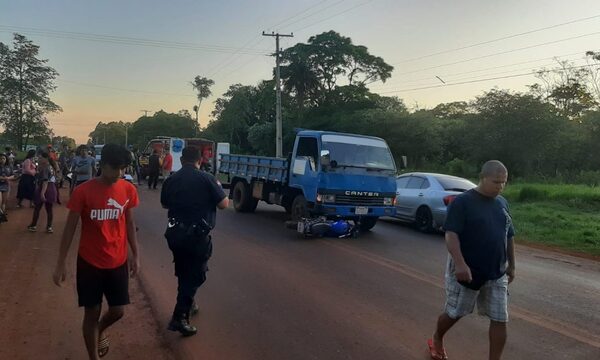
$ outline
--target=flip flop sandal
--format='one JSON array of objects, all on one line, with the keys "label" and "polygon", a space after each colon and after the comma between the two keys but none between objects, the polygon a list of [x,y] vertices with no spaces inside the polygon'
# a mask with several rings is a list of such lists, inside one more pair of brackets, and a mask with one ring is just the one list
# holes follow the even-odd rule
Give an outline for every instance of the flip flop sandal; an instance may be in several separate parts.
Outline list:
[{"label": "flip flop sandal", "polygon": [[98,347],[98,353],[99,357],[103,357],[107,355],[109,351],[109,346],[110,344],[107,336],[104,336],[103,338],[99,340]]},{"label": "flip flop sandal", "polygon": [[445,348],[444,348],[442,353],[440,353],[436,350],[434,345],[433,343],[433,339],[429,338],[427,341],[428,346],[430,355],[433,360],[448,360],[448,359]]}]

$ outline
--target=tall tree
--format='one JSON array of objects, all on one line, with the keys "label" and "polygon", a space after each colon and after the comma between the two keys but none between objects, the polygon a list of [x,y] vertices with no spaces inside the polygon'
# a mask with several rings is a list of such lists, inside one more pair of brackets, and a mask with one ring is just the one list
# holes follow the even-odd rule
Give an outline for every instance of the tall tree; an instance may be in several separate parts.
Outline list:
[{"label": "tall tree", "polygon": [[325,102],[336,99],[331,97],[339,86],[349,86],[346,90],[352,89],[361,92],[363,87],[372,81],[385,81],[390,78],[393,67],[380,58],[370,54],[366,47],[353,44],[350,38],[342,36],[333,30],[309,38],[306,44],[300,43],[283,51],[282,58],[281,75],[285,90],[293,94],[300,105],[321,105]]},{"label": "tall tree", "polygon": [[203,100],[207,98],[212,95],[210,87],[214,85],[214,81],[205,77],[200,77],[198,74],[191,83],[192,86],[197,92],[198,105],[193,107],[196,114],[196,121],[198,121],[198,114],[200,106]]},{"label": "tall tree", "polygon": [[6,135],[15,143],[18,148],[24,148],[32,138],[47,135],[51,132],[46,115],[51,112],[61,111],[61,108],[50,99],[50,93],[55,90],[54,81],[59,74],[51,67],[47,65],[48,59],[38,59],[39,47],[22,35],[14,33],[12,48],[0,42],[0,123],[4,126]]},{"label": "tall tree", "polygon": [[590,87],[593,91],[595,98],[597,106],[600,105],[600,51],[586,51],[586,60],[589,66],[588,71],[589,71]]},{"label": "tall tree", "polygon": [[584,112],[597,106],[598,104],[590,90],[591,82],[591,77],[590,67],[577,67],[572,63],[568,61],[561,61],[557,60],[558,65],[552,69],[542,69],[535,72],[536,77],[542,82],[529,86],[531,94],[554,105],[557,109],[558,113],[571,119],[579,118]]}]

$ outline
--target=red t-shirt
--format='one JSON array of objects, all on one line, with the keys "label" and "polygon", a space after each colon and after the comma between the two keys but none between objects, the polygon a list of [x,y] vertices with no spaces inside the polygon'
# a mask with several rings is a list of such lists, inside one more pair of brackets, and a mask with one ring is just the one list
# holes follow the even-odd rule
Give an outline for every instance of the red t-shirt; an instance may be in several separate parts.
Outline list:
[{"label": "red t-shirt", "polygon": [[172,169],[173,162],[173,158],[171,154],[169,153],[167,153],[164,158],[163,163],[163,169],[170,172]]},{"label": "red t-shirt", "polygon": [[134,185],[122,179],[111,185],[106,185],[96,178],[75,188],[67,206],[72,211],[80,213],[82,225],[79,249],[79,255],[87,262],[99,268],[106,269],[116,268],[124,264],[127,259],[127,233],[125,213],[127,209],[136,207],[139,202],[137,191]]}]

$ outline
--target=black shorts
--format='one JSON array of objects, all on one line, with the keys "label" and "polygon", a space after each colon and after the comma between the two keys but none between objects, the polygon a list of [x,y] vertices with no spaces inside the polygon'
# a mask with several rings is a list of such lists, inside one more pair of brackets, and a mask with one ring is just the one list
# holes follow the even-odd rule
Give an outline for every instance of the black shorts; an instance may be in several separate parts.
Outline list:
[{"label": "black shorts", "polygon": [[109,306],[119,306],[126,305],[130,303],[128,290],[129,276],[128,266],[127,262],[117,268],[111,269],[102,269],[94,266],[78,256],[77,261],[77,271],[76,278],[79,306],[86,307],[93,307],[101,304],[104,295]]}]

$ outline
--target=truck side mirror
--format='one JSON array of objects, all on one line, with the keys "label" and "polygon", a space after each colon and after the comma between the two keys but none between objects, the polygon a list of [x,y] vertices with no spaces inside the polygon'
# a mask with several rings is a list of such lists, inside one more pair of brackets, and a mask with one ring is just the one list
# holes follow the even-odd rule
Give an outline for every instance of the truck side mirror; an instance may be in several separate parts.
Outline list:
[{"label": "truck side mirror", "polygon": [[328,150],[321,150],[320,155],[320,162],[322,167],[326,167],[330,166],[330,151]]}]

